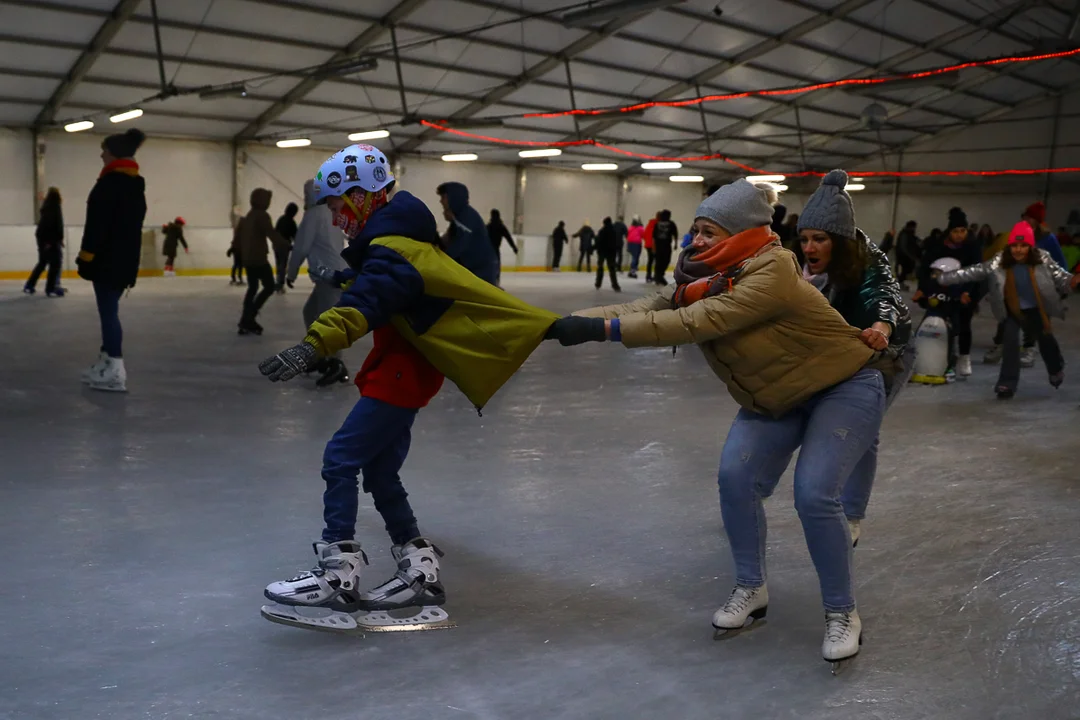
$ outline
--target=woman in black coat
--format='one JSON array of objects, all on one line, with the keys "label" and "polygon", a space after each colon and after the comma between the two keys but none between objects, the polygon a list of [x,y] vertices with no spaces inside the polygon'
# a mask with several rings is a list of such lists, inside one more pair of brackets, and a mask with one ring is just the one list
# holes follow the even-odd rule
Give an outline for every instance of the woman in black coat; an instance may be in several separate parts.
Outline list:
[{"label": "woman in black coat", "polygon": [[28,279],[24,288],[25,293],[33,295],[36,291],[35,285],[43,271],[48,267],[45,290],[48,297],[62,297],[66,292],[59,284],[61,270],[64,230],[61,206],[61,197],[57,187],[50,187],[41,206],[38,224],[35,232],[38,250],[38,262]]}]

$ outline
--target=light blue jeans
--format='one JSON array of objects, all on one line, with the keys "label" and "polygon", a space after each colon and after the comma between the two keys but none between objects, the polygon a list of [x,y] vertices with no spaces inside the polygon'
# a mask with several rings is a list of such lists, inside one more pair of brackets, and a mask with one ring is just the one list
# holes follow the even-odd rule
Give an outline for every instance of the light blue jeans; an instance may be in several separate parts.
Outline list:
[{"label": "light blue jeans", "polygon": [[846,613],[855,607],[851,568],[852,546],[840,493],[855,469],[869,463],[871,481],[876,460],[876,443],[885,408],[884,379],[878,370],[862,370],[848,380],[821,391],[777,420],[741,408],[728,434],[721,456],[718,478],[722,516],[734,559],[737,584],[755,588],[765,583],[766,521],[762,499],[770,497],[796,449],[802,447],[795,469],[794,486],[795,506],[803,526],[808,549],[817,572],[825,611]]}]

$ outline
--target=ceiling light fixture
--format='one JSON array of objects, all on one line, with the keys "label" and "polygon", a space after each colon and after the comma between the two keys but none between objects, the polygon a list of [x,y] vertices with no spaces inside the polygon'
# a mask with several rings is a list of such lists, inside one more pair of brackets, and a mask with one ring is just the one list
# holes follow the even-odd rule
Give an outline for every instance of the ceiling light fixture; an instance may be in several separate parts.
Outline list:
[{"label": "ceiling light fixture", "polygon": [[239,97],[247,97],[246,87],[244,82],[235,82],[219,86],[208,86],[199,90],[199,95],[200,99],[209,99],[234,96]]},{"label": "ceiling light fixture", "polygon": [[772,175],[767,175],[747,176],[746,180],[752,183],[758,183],[762,182],[767,183],[781,183],[785,181],[786,176],[777,174]]},{"label": "ceiling light fixture", "polygon": [[587,171],[607,171],[618,170],[619,166],[615,163],[586,163],[581,165],[581,169]]},{"label": "ceiling light fixture", "polygon": [[660,162],[652,161],[654,162],[645,162],[641,163],[640,168],[647,170],[672,170],[679,169],[683,166],[681,162],[668,161]]},{"label": "ceiling light fixture", "polygon": [[789,189],[787,185],[783,184],[772,184],[777,193],[781,193],[786,191]]},{"label": "ceiling light fixture", "polygon": [[277,141],[276,145],[280,148],[288,148],[305,147],[311,145],[311,140],[306,138],[298,138],[294,139],[285,139]]},{"label": "ceiling light fixture", "polygon": [[864,179],[863,177],[852,177],[851,176],[850,181],[856,183],[861,183],[865,180]]},{"label": "ceiling light fixture", "polygon": [[531,158],[554,157],[562,154],[562,150],[558,148],[546,148],[544,149],[522,150],[518,152],[519,158]]},{"label": "ceiling light fixture", "polygon": [[846,185],[845,190],[849,192],[857,191],[861,191],[865,189],[865,185],[857,183],[852,184],[850,183]]},{"label": "ceiling light fixture", "polygon": [[90,129],[94,127],[94,122],[87,120],[83,121],[79,121],[67,124],[64,127],[65,131],[70,132],[78,132]]},{"label": "ceiling light fixture", "polygon": [[460,153],[458,154],[448,154],[441,157],[442,161],[447,162],[466,162],[478,160],[478,155],[471,153]]},{"label": "ceiling light fixture", "polygon": [[386,130],[376,130],[353,133],[348,135],[348,140],[355,142],[385,138],[389,137],[390,133]]},{"label": "ceiling light fixture", "polygon": [[704,181],[704,177],[699,175],[674,175],[669,177],[670,182],[693,183],[699,183]]},{"label": "ceiling light fixture", "polygon": [[144,114],[142,109],[132,109],[132,110],[117,114],[110,117],[110,121],[113,123],[121,123],[125,121],[135,119],[140,117]]},{"label": "ceiling light fixture", "polygon": [[628,13],[637,13],[659,9],[679,4],[685,0],[617,0],[607,3],[588,7],[584,9],[565,13],[558,19],[564,26],[576,28],[585,27],[624,17]]}]

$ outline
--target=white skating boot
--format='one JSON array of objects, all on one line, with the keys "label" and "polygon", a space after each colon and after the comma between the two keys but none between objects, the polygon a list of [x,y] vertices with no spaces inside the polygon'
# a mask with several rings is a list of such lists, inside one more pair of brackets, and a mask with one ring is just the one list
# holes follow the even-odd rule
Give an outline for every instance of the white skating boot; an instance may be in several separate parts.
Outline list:
[{"label": "white skating boot", "polygon": [[309,571],[302,572],[291,579],[272,583],[266,587],[264,594],[268,599],[285,605],[323,607],[346,613],[355,612],[359,607],[358,581],[363,566],[369,563],[359,543],[350,539],[333,543],[315,542],[313,547],[318,558],[317,566]]},{"label": "white skating boot", "polygon": [[1023,348],[1020,357],[1020,366],[1023,368],[1029,368],[1034,367],[1036,361],[1037,355],[1035,348]]},{"label": "white skating boot", "polygon": [[439,580],[439,557],[443,557],[443,552],[424,538],[416,538],[403,545],[391,547],[391,552],[398,565],[396,574],[386,582],[360,595],[359,602],[362,608],[368,610],[392,610],[407,607],[441,605],[445,603],[445,591]]},{"label": "white skating boot", "polygon": [[767,612],[768,600],[767,586],[751,587],[736,585],[726,603],[714,614],[712,622],[715,632],[713,638],[717,640],[733,636],[745,630],[755,626],[758,620],[764,620]]},{"label": "white skating boot", "polygon": [[857,546],[861,532],[861,519],[847,518],[847,521],[852,542],[852,546],[853,548]]},{"label": "white skating boot", "polygon": [[838,673],[842,666],[836,664],[853,657],[858,654],[862,640],[862,632],[861,621],[856,609],[850,612],[838,613],[826,612],[826,627],[822,650],[823,658],[833,664],[833,674]]},{"label": "white skating boot", "polygon": [[126,370],[122,358],[105,357],[103,365],[94,373],[90,377],[88,384],[91,389],[112,392],[126,392]]},{"label": "white skating boot", "polygon": [[986,364],[997,364],[1001,362],[1004,348],[1002,344],[996,344],[983,356],[983,362]]},{"label": "white skating boot", "polygon": [[81,380],[83,384],[89,384],[94,376],[102,370],[108,357],[106,353],[102,351],[95,362],[81,373]]},{"label": "white skating boot", "polygon": [[972,375],[972,367],[970,355],[959,355],[957,359],[956,370],[958,376],[962,378],[968,377]]}]

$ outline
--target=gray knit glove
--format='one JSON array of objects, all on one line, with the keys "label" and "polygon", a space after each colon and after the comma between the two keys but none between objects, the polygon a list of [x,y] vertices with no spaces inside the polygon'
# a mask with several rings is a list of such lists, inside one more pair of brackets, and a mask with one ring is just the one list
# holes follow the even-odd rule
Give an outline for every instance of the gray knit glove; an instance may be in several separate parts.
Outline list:
[{"label": "gray knit glove", "polygon": [[289,380],[299,374],[312,371],[318,362],[318,355],[315,347],[305,341],[281,352],[274,356],[263,361],[259,366],[259,371],[273,382]]},{"label": "gray knit glove", "polygon": [[329,267],[323,266],[318,266],[313,268],[309,266],[308,274],[310,279],[314,282],[328,285],[332,287],[339,288],[341,283],[338,272]]}]

